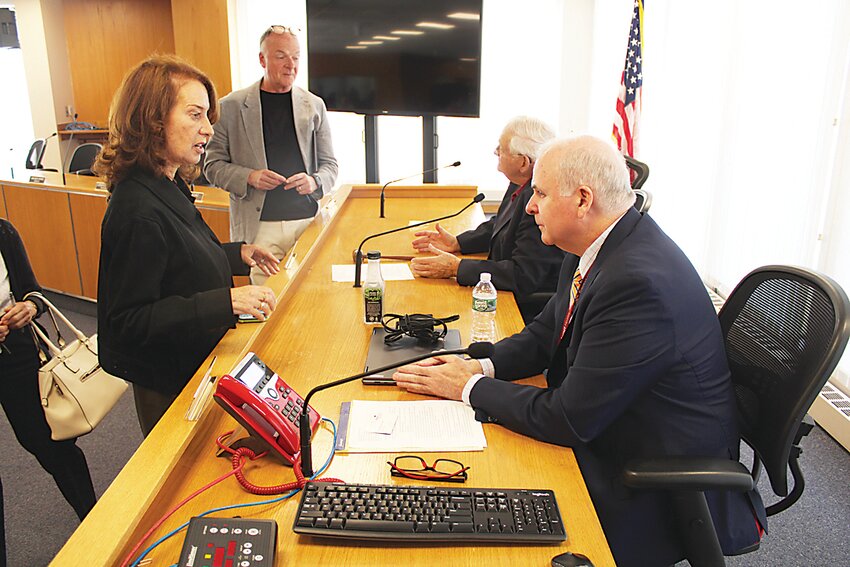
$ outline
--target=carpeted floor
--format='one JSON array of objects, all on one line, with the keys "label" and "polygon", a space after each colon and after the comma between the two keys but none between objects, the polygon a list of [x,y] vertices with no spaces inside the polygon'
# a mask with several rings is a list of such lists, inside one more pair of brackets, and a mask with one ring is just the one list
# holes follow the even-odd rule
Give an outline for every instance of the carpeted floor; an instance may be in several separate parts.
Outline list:
[{"label": "carpeted floor", "polygon": [[[770,519],[769,532],[758,552],[744,556],[727,558],[727,564],[733,567],[771,567],[846,566],[850,564],[850,454],[817,426],[804,442],[802,464],[806,479],[806,489],[800,501],[790,509]],[[0,461],[0,473],[4,488],[8,561],[9,567],[37,567],[47,565],[77,526],[77,518],[62,497],[49,475],[41,469],[34,457],[25,452],[16,441],[4,413],[0,413],[0,444],[6,448],[6,457]],[[98,496],[102,494],[141,442],[142,438],[135,412],[131,390],[127,390],[117,406],[93,433],[80,439],[79,444],[86,454]],[[55,300],[66,314],[86,333],[96,332],[94,304],[59,298]],[[771,494],[765,475],[760,484],[762,495]],[[91,565],[100,565],[96,558],[91,558]]]}]

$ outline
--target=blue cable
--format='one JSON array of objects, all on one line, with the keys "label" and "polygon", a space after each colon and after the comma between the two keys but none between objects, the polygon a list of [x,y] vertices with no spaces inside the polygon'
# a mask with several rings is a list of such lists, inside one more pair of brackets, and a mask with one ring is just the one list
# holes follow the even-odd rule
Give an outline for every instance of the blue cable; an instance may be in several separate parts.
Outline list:
[{"label": "blue cable", "polygon": [[[294,489],[288,493],[273,499],[250,503],[235,504],[216,508],[208,510],[197,515],[197,517],[202,517],[212,513],[236,508],[256,506],[276,503],[287,499],[298,493],[302,489]],[[137,567],[141,561],[156,547],[188,526],[188,521],[158,539],[141,553],[138,558],[131,563],[129,567]],[[329,423],[333,430],[333,442],[332,447],[327,459],[323,465],[309,480],[314,480],[327,470],[335,454],[335,450],[337,442],[337,431],[335,423],[328,418],[322,417],[322,421]]]}]

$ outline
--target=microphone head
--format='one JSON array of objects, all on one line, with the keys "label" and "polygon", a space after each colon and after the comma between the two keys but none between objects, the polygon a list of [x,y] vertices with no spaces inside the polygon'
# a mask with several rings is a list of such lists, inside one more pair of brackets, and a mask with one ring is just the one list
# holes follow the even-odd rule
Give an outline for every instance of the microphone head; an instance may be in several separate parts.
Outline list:
[{"label": "microphone head", "polygon": [[452,163],[450,167],[457,167],[461,165],[461,162],[459,161],[454,161],[456,162]]},{"label": "microphone head", "polygon": [[485,195],[482,193],[480,193],[476,195],[473,200],[474,203],[479,203],[485,199]]},{"label": "microphone head", "polygon": [[494,352],[494,344],[487,342],[476,342],[471,344],[467,348],[467,353],[471,358],[476,359],[491,358]]}]

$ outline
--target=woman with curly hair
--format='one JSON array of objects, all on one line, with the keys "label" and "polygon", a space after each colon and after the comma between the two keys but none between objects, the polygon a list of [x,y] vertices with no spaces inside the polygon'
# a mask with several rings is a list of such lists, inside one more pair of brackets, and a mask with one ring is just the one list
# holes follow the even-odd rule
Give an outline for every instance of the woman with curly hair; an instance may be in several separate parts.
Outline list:
[{"label": "woman with curly hair", "polygon": [[198,163],[212,134],[218,111],[215,89],[209,78],[192,65],[175,56],[158,55],[150,57],[128,72],[115,96],[110,111],[108,141],[94,165],[95,172],[106,179],[111,196],[102,226],[98,289],[99,360],[105,370],[132,383],[141,429],[147,435],[228,329],[236,324],[238,314],[250,314],[263,321],[275,307],[275,294],[264,286],[233,287],[232,274],[247,274],[254,265],[270,276],[279,271],[277,259],[264,248],[243,243],[221,244],[195,207],[189,186],[199,173]]}]

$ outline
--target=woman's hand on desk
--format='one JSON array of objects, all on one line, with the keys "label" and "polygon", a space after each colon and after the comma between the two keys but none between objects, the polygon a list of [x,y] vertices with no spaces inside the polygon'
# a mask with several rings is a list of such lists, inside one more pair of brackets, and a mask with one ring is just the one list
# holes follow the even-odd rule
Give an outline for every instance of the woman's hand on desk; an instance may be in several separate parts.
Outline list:
[{"label": "woman's hand on desk", "polygon": [[447,356],[437,356],[418,363],[402,366],[392,375],[398,386],[412,393],[431,395],[453,400],[461,400],[463,388],[473,375],[482,372],[481,364],[475,360],[465,360],[453,355]]},{"label": "woman's hand on desk", "polygon": [[230,290],[233,311],[234,315],[249,314],[262,321],[266,319],[276,307],[276,300],[274,294],[270,288],[263,286],[248,285],[234,288]]},{"label": "woman's hand on desk", "polygon": [[269,251],[265,248],[254,244],[243,244],[241,248],[241,256],[243,263],[251,267],[256,267],[268,276],[272,276],[280,271],[279,264],[279,260]]}]

